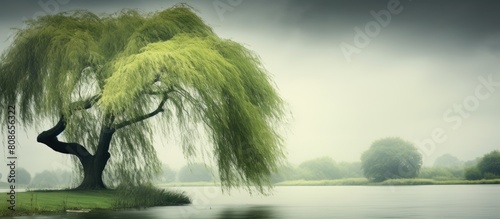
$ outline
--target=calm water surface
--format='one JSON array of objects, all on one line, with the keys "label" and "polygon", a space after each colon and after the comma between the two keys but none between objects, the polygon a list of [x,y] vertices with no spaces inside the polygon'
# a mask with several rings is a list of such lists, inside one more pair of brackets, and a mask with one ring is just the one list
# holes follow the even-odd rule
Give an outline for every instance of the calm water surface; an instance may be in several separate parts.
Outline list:
[{"label": "calm water surface", "polygon": [[72,213],[54,216],[15,217],[21,219],[40,219],[45,218],[68,219],[82,219],[93,218],[98,219],[119,218],[130,219],[134,218],[147,219],[185,219],[189,218],[202,219],[262,219],[281,218],[286,219],[343,218],[463,218],[471,219],[488,218],[500,218],[500,185],[453,185],[451,186],[372,186],[276,187],[272,196],[252,196],[244,191],[233,191],[230,196],[221,193],[220,189],[216,187],[181,187],[173,189],[187,192],[193,199],[193,204],[188,206],[174,207],[158,207],[141,210],[113,211],[84,213],[80,214]]}]

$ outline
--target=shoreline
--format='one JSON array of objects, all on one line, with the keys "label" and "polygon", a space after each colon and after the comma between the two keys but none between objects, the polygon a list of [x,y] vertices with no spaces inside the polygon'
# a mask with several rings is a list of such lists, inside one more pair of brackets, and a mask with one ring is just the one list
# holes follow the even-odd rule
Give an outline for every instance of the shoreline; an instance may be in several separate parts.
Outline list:
[{"label": "shoreline", "polygon": [[[142,203],[134,205],[127,202],[118,204],[117,200],[122,200],[124,197],[121,191],[117,190],[93,190],[89,191],[67,190],[45,190],[16,192],[16,211],[11,211],[7,209],[7,202],[0,204],[0,215],[9,217],[10,216],[47,215],[61,214],[73,212],[94,212],[99,211],[144,208],[158,206],[176,206],[189,204],[177,197],[185,194],[181,192],[173,192],[168,188],[173,189],[180,187],[219,187],[219,184],[212,182],[193,182],[189,183],[164,183],[155,185],[157,190],[153,191],[146,191],[146,193],[151,192],[157,192],[166,189],[169,196],[161,196],[165,203],[161,205],[149,205]],[[371,182],[364,178],[350,178],[348,179],[324,180],[308,181],[304,180],[286,181],[274,184],[275,187],[299,186],[404,186],[437,185],[443,186],[450,185],[491,185],[500,184],[500,179],[477,180],[473,181],[465,180],[444,180],[420,179],[399,179],[387,180],[383,182]],[[152,194],[147,194],[142,197],[151,197]]]},{"label": "shoreline", "polygon": [[[456,179],[438,180],[422,178],[406,179],[394,179],[388,180],[381,182],[371,182],[365,178],[348,178],[344,179],[324,180],[292,180],[279,182],[272,185],[276,187],[285,186],[390,186],[399,185],[403,186],[408,185],[408,186],[415,185],[470,185],[493,184],[500,184],[500,179],[464,180],[466,179]],[[178,182],[174,183],[160,183],[155,185],[162,188],[177,187],[219,187],[220,184],[212,182],[197,182],[181,183]]]},{"label": "shoreline", "polygon": [[177,206],[190,204],[192,200],[182,192],[177,192],[149,186],[143,187],[128,187],[115,189],[99,190],[46,190],[32,191],[16,192],[15,201],[15,211],[8,209],[11,203],[5,202],[1,202],[0,207],[0,216],[12,216],[47,215],[61,214],[73,212],[89,212],[142,208],[160,206]]}]

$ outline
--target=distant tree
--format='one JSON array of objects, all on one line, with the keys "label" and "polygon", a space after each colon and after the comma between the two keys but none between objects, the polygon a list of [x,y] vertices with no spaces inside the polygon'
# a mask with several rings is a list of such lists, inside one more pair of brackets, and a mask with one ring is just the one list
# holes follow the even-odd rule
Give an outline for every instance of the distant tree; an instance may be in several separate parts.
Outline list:
[{"label": "distant tree", "polygon": [[17,167],[19,168],[16,168],[16,184],[20,184],[27,185],[31,182],[31,174],[25,169],[21,167]]},{"label": "distant tree", "polygon": [[340,170],[341,174],[341,178],[354,178],[363,177],[363,172],[361,168],[361,162],[351,162],[353,163],[345,162],[340,162],[342,163],[338,163],[337,165]]},{"label": "distant tree", "polygon": [[456,179],[464,179],[464,171],[465,173],[464,167],[448,167],[450,168],[446,168],[453,176]]},{"label": "distant tree", "polygon": [[273,173],[271,176],[271,182],[276,183],[289,180],[297,180],[301,178],[297,168],[290,164],[286,164],[278,168],[278,171],[274,172]]},{"label": "distant tree", "polygon": [[286,180],[284,175],[279,172],[273,172],[271,175],[271,182],[273,183],[277,183],[282,182]]},{"label": "distant tree", "polygon": [[379,182],[387,179],[404,178],[413,178],[418,175],[422,162],[422,157],[415,146],[412,144],[399,138],[386,138],[375,141],[371,146],[370,149],[364,152],[361,157],[362,167],[365,177],[373,181]]},{"label": "distant tree", "polygon": [[55,173],[58,177],[58,181],[60,185],[70,185],[73,181],[73,176],[71,172],[63,170],[57,170],[59,171],[55,171]]},{"label": "distant tree", "polygon": [[1,182],[2,175],[0,172],[0,180]]},{"label": "distant tree", "polygon": [[179,170],[178,181],[183,182],[197,182],[208,181],[212,181],[213,177],[212,176],[211,170],[201,163],[193,163],[184,166]]},{"label": "distant tree", "polygon": [[341,174],[335,162],[332,158],[328,157],[323,157],[310,160],[306,161],[299,165],[299,168],[305,180],[317,180],[332,179],[336,179],[340,178]]},{"label": "distant tree", "polygon": [[60,183],[59,184],[58,176],[55,171],[44,170],[43,172],[35,174],[35,175],[31,184],[32,187],[39,188],[53,188],[58,187]]},{"label": "distant tree", "polygon": [[164,164],[162,167],[162,172],[160,176],[159,174],[158,180],[162,182],[174,182],[176,179],[176,171],[169,167],[168,165]]},{"label": "distant tree", "polygon": [[463,166],[464,164],[464,162],[460,160],[456,157],[450,154],[444,154],[437,158],[434,163],[434,167],[450,167]]},{"label": "distant tree", "polygon": [[466,161],[464,164],[465,167],[473,167],[477,166],[477,165],[481,160],[482,158],[480,157],[478,157],[472,160]]},{"label": "distant tree", "polygon": [[469,167],[465,169],[465,174],[464,172],[465,179],[470,180],[479,180],[483,178],[483,176],[480,170],[476,167]]},{"label": "distant tree", "polygon": [[483,176],[483,177],[488,178],[499,178],[500,176],[500,152],[498,151],[494,151],[485,155],[477,165],[477,167]]},{"label": "distant tree", "polygon": [[446,168],[440,167],[423,167],[419,172],[418,178],[422,178],[428,179],[443,180],[451,179],[455,178],[453,174]]}]

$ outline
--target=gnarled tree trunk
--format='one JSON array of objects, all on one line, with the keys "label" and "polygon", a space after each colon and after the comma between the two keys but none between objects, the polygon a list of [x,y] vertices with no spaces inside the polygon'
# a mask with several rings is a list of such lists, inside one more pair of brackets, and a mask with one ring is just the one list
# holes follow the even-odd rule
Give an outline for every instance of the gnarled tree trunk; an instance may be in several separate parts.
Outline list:
[{"label": "gnarled tree trunk", "polygon": [[57,137],[66,128],[66,124],[62,115],[59,122],[52,128],[39,134],[37,138],[37,141],[46,145],[55,151],[66,154],[71,154],[77,156],[83,166],[84,176],[82,183],[76,189],[107,189],[103,182],[102,177],[103,171],[110,157],[109,148],[112,137],[116,129],[102,125],[98,145],[94,155],[90,154],[86,148],[77,143],[68,143],[59,141]]}]

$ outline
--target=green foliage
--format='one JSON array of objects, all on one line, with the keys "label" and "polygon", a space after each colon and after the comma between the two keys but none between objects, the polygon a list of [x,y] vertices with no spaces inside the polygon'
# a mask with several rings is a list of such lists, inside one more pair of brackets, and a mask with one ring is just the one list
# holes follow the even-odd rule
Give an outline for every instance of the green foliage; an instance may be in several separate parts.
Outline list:
[{"label": "green foliage", "polygon": [[477,166],[477,164],[481,161],[481,157],[478,157],[472,160],[466,161],[464,164],[465,167],[473,167]]},{"label": "green foliage", "polygon": [[34,188],[41,188],[45,189],[50,188],[56,188],[60,185],[58,175],[53,171],[45,170],[41,172],[36,174],[35,175],[30,186]]},{"label": "green foliage", "polygon": [[140,187],[122,187],[118,190],[89,190],[85,191],[77,190],[53,190],[16,192],[16,211],[12,211],[7,208],[8,202],[4,201],[0,202],[0,215],[4,216],[29,215],[37,215],[44,214],[48,215],[64,213],[65,209],[92,209],[91,213],[85,213],[91,218],[102,218],[103,213],[102,209],[110,209],[108,210],[123,208],[127,206],[134,207],[149,207],[153,203],[157,203],[161,205],[167,204],[172,205],[181,205],[190,203],[190,199],[182,192],[167,191],[149,186],[144,186]]},{"label": "green foliage", "polygon": [[317,158],[312,160],[306,161],[299,165],[299,170],[304,178],[304,179],[308,180],[337,179],[341,177],[340,171],[337,167],[335,162],[332,158],[328,157]]},{"label": "green foliage", "polygon": [[68,186],[74,183],[74,177],[72,173],[68,171],[59,170],[55,172],[58,176],[59,185],[64,186]]},{"label": "green foliage", "polygon": [[454,156],[449,154],[444,154],[437,158],[436,159],[434,163],[434,167],[454,167],[463,166],[464,164],[465,163]]},{"label": "green foliage", "polygon": [[40,188],[44,189],[53,188],[59,188],[70,187],[70,186],[73,182],[73,176],[70,172],[62,170],[45,170],[41,172],[36,174],[35,175],[32,180],[30,186],[32,188]]},{"label": "green foliage", "polygon": [[358,178],[363,177],[363,172],[361,168],[361,162],[351,162],[353,163],[345,162],[339,162],[341,163],[337,163],[337,165],[341,173],[341,178]]},{"label": "green foliage", "polygon": [[365,177],[373,181],[378,182],[388,179],[409,178],[413,178],[418,175],[422,162],[422,156],[412,144],[399,138],[385,138],[376,141],[371,145],[370,149],[364,152],[361,157],[362,167]]},{"label": "green foliage", "polygon": [[495,150],[485,155],[481,158],[475,159],[474,162],[477,165],[469,165],[465,170],[465,178],[468,180],[492,179],[500,178],[500,152]]},{"label": "green foliage", "polygon": [[85,191],[86,192],[71,190],[46,190],[42,191],[38,191],[16,192],[16,211],[10,211],[7,207],[8,202],[4,202],[0,203],[0,215],[4,216],[15,215],[29,215],[52,214],[62,212],[67,209],[110,209],[114,200],[115,190]]},{"label": "green foliage", "polygon": [[272,182],[277,183],[285,181],[312,180],[329,180],[343,178],[358,178],[362,177],[361,164],[360,162],[355,162],[351,163],[345,162],[336,163],[332,158],[328,157],[321,157],[315,159],[309,160],[304,162],[298,166],[294,166],[290,164],[287,164],[280,167],[277,172],[273,172],[272,177]]},{"label": "green foliage", "polygon": [[116,189],[117,196],[113,205],[114,208],[134,208],[145,207],[164,206],[181,205],[186,204],[190,204],[191,202],[190,198],[183,192],[175,192],[169,191],[162,189],[157,188],[151,185],[143,185],[139,186],[121,186]]},{"label": "green foliage", "polygon": [[[269,178],[283,160],[282,143],[278,128],[285,116],[283,100],[278,96],[271,79],[261,64],[258,57],[238,43],[220,38],[187,6],[180,5],[151,14],[142,14],[134,10],[125,10],[115,14],[98,16],[88,11],[76,11],[44,16],[27,22],[27,27],[18,31],[11,46],[0,58],[0,105],[18,105],[20,122],[27,126],[49,120],[51,124],[63,114],[67,122],[63,140],[83,144],[92,154],[97,149],[100,127],[106,125],[119,129],[114,133],[110,148],[111,158],[104,174],[113,182],[128,182],[136,185],[153,178],[162,169],[152,142],[152,133],[171,134],[176,129],[181,135],[182,147],[187,157],[195,156],[206,144],[207,139],[211,146],[222,184],[225,189],[244,184],[263,192],[266,185],[270,185]],[[126,123],[156,111],[161,113],[153,119],[135,123]],[[81,110],[87,102],[92,104],[91,109]],[[0,114],[5,114],[6,107],[2,107]],[[5,123],[5,117],[0,117],[0,123]]]},{"label": "green foliage", "polygon": [[16,180],[16,184],[28,185],[32,181],[31,174],[25,169],[21,167],[17,167],[16,170],[16,174],[15,178]]},{"label": "green foliage", "polygon": [[164,182],[172,182],[176,181],[176,175],[177,175],[176,171],[169,167],[168,165],[164,164],[163,163],[162,169],[162,173],[157,177],[157,181]]},{"label": "green foliage", "polygon": [[483,178],[483,176],[480,170],[476,167],[468,167],[470,168],[466,168],[465,171],[464,175],[465,179],[470,180],[479,180]]},{"label": "green foliage", "polygon": [[496,178],[500,177],[500,152],[498,151],[493,151],[489,153],[485,155],[484,155],[480,162],[477,165],[477,167],[484,177],[492,178]]},{"label": "green foliage", "polygon": [[181,182],[201,182],[212,181],[212,174],[210,169],[203,164],[201,163],[193,163],[184,166],[179,170],[178,177],[178,181]]},{"label": "green foliage", "polygon": [[281,166],[280,165],[279,169],[272,174],[271,179],[272,183],[276,183],[284,181],[293,180],[303,179],[304,178],[300,173],[298,170],[298,168],[290,164],[285,164]]},{"label": "green foliage", "polygon": [[418,177],[421,178],[439,180],[463,179],[464,177],[464,171],[462,167],[423,167],[419,172],[419,173]]}]

